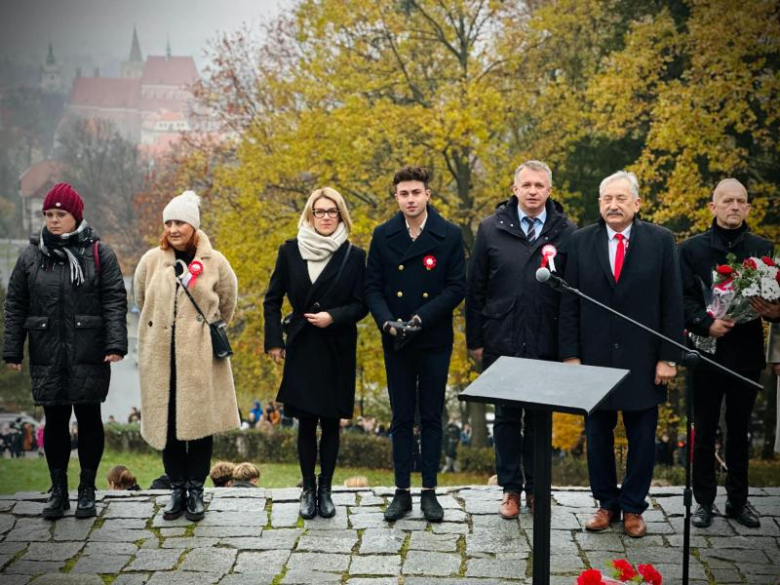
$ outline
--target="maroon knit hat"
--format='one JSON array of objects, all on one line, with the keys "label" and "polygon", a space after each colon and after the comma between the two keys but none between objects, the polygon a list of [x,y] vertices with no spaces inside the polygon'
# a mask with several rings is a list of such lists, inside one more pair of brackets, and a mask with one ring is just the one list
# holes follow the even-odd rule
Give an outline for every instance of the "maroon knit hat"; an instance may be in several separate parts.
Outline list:
[{"label": "maroon knit hat", "polygon": [[70,213],[76,218],[77,225],[80,224],[83,218],[83,200],[74,188],[69,183],[59,183],[52,187],[45,197],[42,210],[45,212],[50,209],[61,209]]}]

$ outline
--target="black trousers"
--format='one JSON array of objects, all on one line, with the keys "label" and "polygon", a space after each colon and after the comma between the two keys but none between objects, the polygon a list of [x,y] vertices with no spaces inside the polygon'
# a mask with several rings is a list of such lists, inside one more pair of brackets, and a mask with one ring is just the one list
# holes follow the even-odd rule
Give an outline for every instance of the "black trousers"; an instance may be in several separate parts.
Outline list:
[{"label": "black trousers", "polygon": [[524,488],[527,494],[532,494],[534,486],[533,470],[534,462],[534,414],[531,410],[515,407],[496,405],[493,432],[498,483],[506,491],[520,493]]},{"label": "black trousers", "polygon": [[[725,486],[729,499],[735,507],[740,508],[747,502],[749,489],[748,478],[748,466],[750,450],[749,439],[749,423],[758,390],[737,383],[722,374],[699,368],[693,372],[694,424],[693,490],[696,501],[703,505],[713,505],[717,489],[715,461],[715,440],[720,420],[721,406],[724,396],[726,404],[725,418],[726,424],[725,458],[728,469]],[[739,372],[750,380],[759,381],[761,371]]]},{"label": "black trousers", "polygon": [[[210,464],[213,448],[213,436],[208,436],[197,440],[185,441],[176,439],[176,416],[177,388],[175,354],[175,344],[173,344],[171,354],[171,369],[167,429],[167,442],[162,454],[163,463],[166,473],[172,481],[182,481],[188,479],[204,482],[210,471]],[[206,404],[202,408],[210,407]]]},{"label": "black trousers", "polygon": [[648,409],[637,411],[621,411],[628,441],[628,453],[625,477],[618,488],[616,465],[614,450],[614,432],[617,422],[617,410],[598,410],[586,418],[587,453],[590,483],[593,495],[601,507],[609,510],[633,513],[642,513],[648,505],[645,499],[649,491],[652,479],[655,459],[655,438],[659,409],[655,406]]},{"label": "black trousers", "polygon": [[317,438],[317,429],[318,421],[322,431],[319,446],[320,470],[323,478],[332,479],[335,468],[339,450],[340,439],[339,418],[311,416],[299,416],[299,424],[297,440],[298,454],[302,477],[312,479],[315,475],[315,469],[318,451]]},{"label": "black trousers", "polygon": [[81,469],[97,471],[101,460],[104,448],[104,429],[101,417],[101,407],[99,403],[87,404],[44,406],[44,411],[46,420],[44,430],[44,448],[49,470],[67,470],[71,451],[70,431],[69,424],[72,412],[75,412],[79,430],[78,453]]},{"label": "black trousers", "polygon": [[384,355],[389,395],[392,413],[391,435],[392,439],[395,482],[397,488],[405,489],[410,487],[413,452],[413,437],[416,412],[419,408],[421,432],[421,471],[423,488],[436,488],[442,448],[442,417],[448,372],[452,348],[448,347],[443,351],[432,353],[406,348],[398,352],[385,347]]},{"label": "black trousers", "polygon": [[[518,407],[496,405],[493,432],[494,445],[496,457],[496,470],[498,478],[498,484],[508,491],[519,493],[525,488],[526,494],[532,494],[534,486],[533,472],[534,462],[534,414],[531,410]],[[483,373],[491,366],[499,356],[483,354]]]}]

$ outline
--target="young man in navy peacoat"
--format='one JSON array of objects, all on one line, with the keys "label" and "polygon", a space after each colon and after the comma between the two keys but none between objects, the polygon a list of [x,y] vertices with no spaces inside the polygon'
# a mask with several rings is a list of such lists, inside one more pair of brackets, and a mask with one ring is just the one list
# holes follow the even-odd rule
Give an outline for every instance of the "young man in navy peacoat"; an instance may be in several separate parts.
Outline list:
[{"label": "young man in navy peacoat", "polygon": [[439,522],[443,517],[443,511],[435,496],[442,441],[442,413],[453,340],[452,316],[454,310],[464,298],[466,289],[464,244],[460,228],[442,218],[430,204],[429,173],[425,168],[407,166],[398,171],[393,178],[394,194],[401,210],[394,217],[374,230],[369,252],[366,276],[365,297],[371,313],[383,334],[383,345],[388,387],[392,411],[392,433],[396,494],[384,516],[389,521],[400,519],[411,510],[410,481],[415,413],[419,409],[421,428],[422,492],[421,507],[426,519]]},{"label": "young man in navy peacoat", "polygon": [[[676,376],[676,363],[682,352],[634,326],[571,294],[562,296],[559,343],[561,359],[589,365],[629,369],[631,375],[586,419],[589,477],[594,498],[599,501],[600,509],[587,521],[586,528],[592,531],[604,530],[622,514],[625,533],[632,537],[643,537],[647,528],[642,517],[653,474],[658,405],[666,400],[666,384]],[[640,205],[638,184],[635,175],[621,171],[603,179],[599,190],[600,222],[578,230],[571,237],[564,279],[584,293],[676,341],[682,342],[683,324],[682,286],[677,251],[672,233],[665,228],[641,221],[635,217]],[[618,488],[614,447],[614,432],[620,410],[629,446],[625,477]]]}]

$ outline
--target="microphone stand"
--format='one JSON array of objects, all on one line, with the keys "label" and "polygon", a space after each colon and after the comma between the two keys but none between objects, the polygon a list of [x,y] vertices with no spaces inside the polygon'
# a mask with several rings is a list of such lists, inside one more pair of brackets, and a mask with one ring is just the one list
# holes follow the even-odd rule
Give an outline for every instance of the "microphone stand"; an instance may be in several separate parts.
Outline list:
[{"label": "microphone stand", "polygon": [[[688,347],[627,316],[587,295],[569,284],[563,279],[547,271],[541,274],[537,273],[537,280],[547,283],[556,290],[565,290],[597,306],[615,316],[649,333],[659,339],[683,351],[681,363],[691,371],[704,363],[740,382],[758,389],[764,389],[761,385],[718,363],[706,357],[696,350]],[[686,447],[688,451],[686,455],[684,499],[685,514],[684,519],[683,564],[682,585],[689,585],[690,531],[691,509],[693,499],[691,485],[692,439],[693,402],[691,372],[686,377],[685,391],[686,431]]]}]

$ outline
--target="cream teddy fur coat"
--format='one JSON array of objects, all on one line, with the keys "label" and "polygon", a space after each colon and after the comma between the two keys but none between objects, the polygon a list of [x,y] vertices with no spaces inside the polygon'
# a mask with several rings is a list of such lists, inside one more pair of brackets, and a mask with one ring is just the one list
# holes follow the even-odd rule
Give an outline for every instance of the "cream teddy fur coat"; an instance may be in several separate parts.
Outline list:
[{"label": "cream teddy fur coat", "polygon": [[[138,334],[142,413],[141,434],[153,448],[162,449],[166,446],[171,365],[171,336],[175,305],[176,437],[180,440],[193,440],[238,427],[240,425],[230,359],[216,359],[213,355],[209,328],[198,313],[184,291],[176,286],[174,249],[153,248],[144,254],[135,272],[134,287],[137,305],[141,311]],[[232,319],[237,301],[237,279],[227,259],[212,247],[205,233],[197,231],[199,239],[195,259],[201,261],[204,268],[190,291],[210,323],[222,319],[227,323]]]}]

